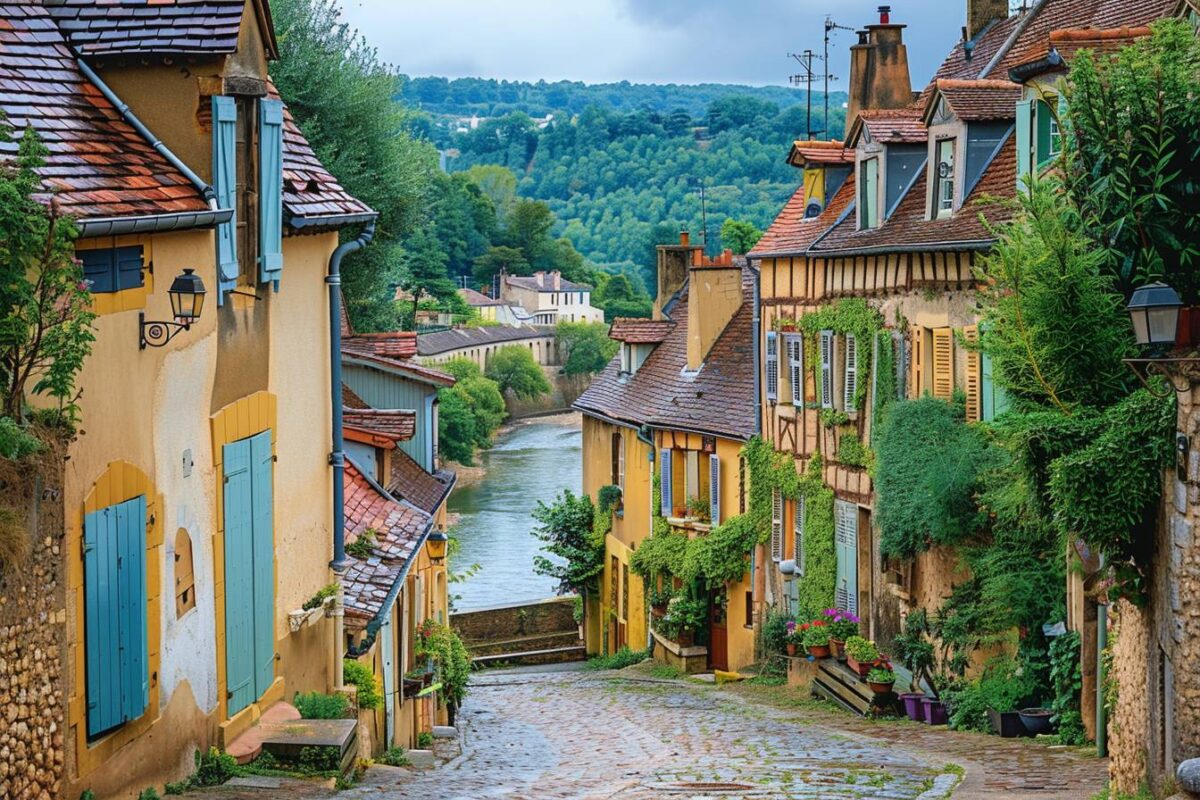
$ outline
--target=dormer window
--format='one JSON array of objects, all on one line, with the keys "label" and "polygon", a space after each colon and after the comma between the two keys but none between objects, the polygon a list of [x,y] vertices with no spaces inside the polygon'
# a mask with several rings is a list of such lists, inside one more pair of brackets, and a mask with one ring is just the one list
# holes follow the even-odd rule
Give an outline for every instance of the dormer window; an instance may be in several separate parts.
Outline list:
[{"label": "dormer window", "polygon": [[954,210],[955,198],[955,139],[946,139],[937,142],[937,158],[934,166],[936,186],[934,218],[943,218],[951,216]]},{"label": "dormer window", "polygon": [[628,375],[632,373],[632,346],[628,343],[622,343],[620,347],[620,373],[623,375]]},{"label": "dormer window", "polygon": [[859,226],[860,230],[874,229],[880,226],[879,195],[879,158],[871,158],[862,162],[862,172],[859,181]]}]

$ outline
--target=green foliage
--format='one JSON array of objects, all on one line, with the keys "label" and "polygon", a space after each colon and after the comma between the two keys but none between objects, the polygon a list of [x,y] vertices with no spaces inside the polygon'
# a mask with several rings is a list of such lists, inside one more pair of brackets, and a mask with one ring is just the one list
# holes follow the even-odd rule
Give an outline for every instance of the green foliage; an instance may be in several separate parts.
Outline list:
[{"label": "green foliage", "polygon": [[160,800],[160,796],[155,788],[149,787],[141,791],[138,796],[138,800]]},{"label": "green foliage", "polygon": [[[860,376],[869,376],[872,368],[871,343],[883,324],[883,319],[879,312],[862,298],[844,298],[802,316],[798,323],[805,336],[806,351],[805,360],[819,374],[820,362],[818,351],[821,330],[830,330],[838,334],[853,334],[857,344],[858,368]],[[859,378],[854,400],[854,408],[863,409],[870,388],[870,380]],[[821,377],[817,374],[818,384]]]},{"label": "green foliage", "polygon": [[866,678],[868,682],[874,683],[885,684],[895,683],[896,675],[893,670],[882,667],[874,667],[869,672]]},{"label": "green foliage", "polygon": [[875,391],[872,411],[873,415],[873,429],[877,430],[890,406],[899,399],[899,391],[895,360],[896,353],[891,331],[878,331],[875,338],[876,361],[874,368]]},{"label": "green foliage", "polygon": [[752,250],[764,233],[751,222],[727,218],[722,225],[720,231],[721,240],[723,245],[738,255],[742,255]]},{"label": "green foliage", "polygon": [[843,465],[864,468],[870,467],[873,463],[873,457],[871,452],[856,434],[845,432],[838,436],[837,461]]},{"label": "green foliage", "polygon": [[978,681],[957,681],[945,690],[943,697],[947,705],[950,726],[958,730],[991,731],[988,713],[989,708],[1002,712],[1016,710],[1035,688],[1017,661],[1010,656],[999,656],[990,660],[985,666],[983,674]]},{"label": "green foliage", "polygon": [[367,528],[356,537],[354,541],[350,542],[345,545],[345,550],[347,554],[361,560],[369,559],[372,555],[377,541],[378,532],[372,528]]},{"label": "green foliage", "polygon": [[416,742],[418,749],[428,749],[432,747],[434,739],[431,732],[423,731],[418,734]]},{"label": "green foliage", "polygon": [[94,792],[90,789],[86,789],[81,792],[79,800],[96,800]]},{"label": "green foliage", "polygon": [[873,662],[880,657],[879,651],[875,643],[861,636],[852,636],[845,640],[845,651],[848,656],[861,663],[868,663]]},{"label": "green foliage", "polygon": [[186,793],[190,787],[190,783],[187,779],[182,781],[166,783],[164,787],[164,795],[171,796],[182,795]]},{"label": "green foliage", "polygon": [[532,533],[544,543],[540,550],[556,557],[556,561],[541,555],[534,557],[534,572],[558,580],[558,594],[597,592],[599,588],[598,581],[604,567],[604,539],[594,531],[597,509],[587,495],[576,495],[565,489],[553,505],[539,502],[532,515],[537,524]]},{"label": "green foliage", "polygon": [[909,612],[905,620],[903,631],[894,638],[893,645],[896,656],[909,672],[911,676],[911,690],[920,692],[922,681],[933,687],[933,669],[935,662],[935,650],[933,642],[928,638],[929,630],[927,614],[924,609],[916,608]]},{"label": "green foliage", "polygon": [[398,767],[406,767],[412,765],[403,748],[393,746],[384,751],[380,756],[375,759],[376,762],[387,766]]},{"label": "green foliage", "polygon": [[302,606],[303,610],[312,610],[323,606],[326,600],[337,595],[341,585],[335,582],[327,585],[318,590],[311,598],[304,602]]},{"label": "green foliage", "polygon": [[788,624],[791,618],[774,607],[767,611],[762,628],[762,650],[769,654],[781,654],[785,652],[788,641]]},{"label": "green foliage", "polygon": [[0,416],[0,457],[15,461],[41,451],[44,447],[42,441],[24,427],[9,417]]},{"label": "green foliage", "polygon": [[215,747],[210,747],[208,751],[204,752],[197,751],[195,755],[195,770],[189,781],[192,787],[211,787],[223,784],[236,775],[238,766],[235,758],[229,754],[221,752]]},{"label": "green foliage", "polygon": [[483,377],[483,371],[474,360],[462,356],[458,356],[433,365],[439,370],[452,376],[458,381],[463,381],[473,378]]},{"label": "green foliage", "polygon": [[339,694],[325,694],[318,692],[295,694],[293,703],[303,719],[339,719],[346,718],[349,713],[349,702],[345,695]]},{"label": "green foliage", "polygon": [[528,348],[517,345],[510,345],[496,349],[487,363],[486,377],[496,383],[502,395],[510,391],[518,398],[533,398],[549,393],[551,389],[550,383]]},{"label": "green foliage", "polygon": [[642,277],[634,273],[633,277],[624,273],[611,274],[600,272],[596,274],[596,286],[591,296],[592,305],[605,311],[605,322],[610,323],[618,317],[647,318],[651,317],[653,310],[653,303],[642,284]]},{"label": "green foliage", "polygon": [[28,393],[49,397],[57,403],[59,421],[71,427],[77,420],[75,379],[92,347],[94,314],[90,309],[91,297],[71,245],[77,231],[69,218],[60,217],[55,204],[45,205],[36,198],[44,192],[38,170],[44,167],[48,151],[31,127],[26,128],[15,148],[11,128],[0,115],[0,148],[17,153],[0,163],[0,384],[3,388],[1,414],[11,420],[2,433],[6,451],[22,452],[32,445],[15,427],[24,420]]},{"label": "green foliage", "polygon": [[[349,256],[343,266],[343,288],[352,320],[359,331],[395,329],[400,323],[391,285],[404,282],[418,255],[410,255],[402,240],[420,228],[426,211],[439,199],[434,189],[438,163],[435,148],[406,134],[411,118],[394,99],[400,88],[399,80],[358,33],[341,22],[337,0],[277,0],[271,8],[280,48],[280,59],[272,64],[271,76],[319,158],[350,192],[381,214],[373,245]],[[438,251],[430,238],[413,252],[423,257]]]},{"label": "green foliage", "polygon": [[1080,745],[1086,743],[1087,739],[1080,710],[1080,693],[1082,689],[1082,680],[1080,659],[1081,638],[1078,632],[1070,631],[1065,634],[1054,638],[1049,647],[1051,685],[1053,692],[1050,708],[1054,713],[1053,721],[1057,723],[1060,742],[1064,744]]},{"label": "green foliage", "polygon": [[471,658],[464,644],[458,634],[445,625],[429,619],[419,627],[417,644],[415,651],[418,659],[433,658],[438,677],[442,685],[441,694],[447,704],[455,708],[460,707],[465,697],[471,669]]},{"label": "green foliage", "polygon": [[443,456],[465,465],[473,465],[476,448],[490,447],[493,435],[506,417],[507,411],[499,385],[494,380],[483,376],[477,365],[466,358],[454,358],[438,366],[456,377],[457,381],[454,386],[439,389],[439,449]]},{"label": "green foliage", "polygon": [[1105,273],[1115,277],[1123,293],[1144,283],[1162,279],[1178,289],[1190,305],[1200,300],[1196,266],[1200,251],[1200,183],[1196,179],[1195,163],[1200,151],[1200,114],[1193,99],[1200,93],[1200,47],[1191,24],[1182,18],[1156,22],[1152,36],[1135,41],[1114,56],[1085,53],[1071,60],[1065,127],[1072,135],[1065,136],[1068,186],[1096,243]]},{"label": "green foliage", "polygon": [[604,369],[617,353],[620,344],[608,337],[608,326],[602,323],[568,322],[560,322],[556,328],[556,340],[563,357],[563,372],[567,375],[584,375],[598,373]]},{"label": "green foliage", "polygon": [[812,626],[804,634],[803,644],[807,648],[829,646],[830,637],[830,632],[828,626]]},{"label": "green foliage", "polygon": [[995,247],[982,261],[979,272],[983,288],[979,294],[985,312],[980,346],[992,358],[996,380],[1012,397],[1070,413],[1079,406],[1105,406],[1127,393],[1132,376],[1121,360],[1135,355],[1132,330],[1120,296],[1112,291],[1112,280],[1100,272],[1103,256],[1088,235],[1083,221],[1062,195],[1061,186],[1050,178],[1035,182],[1028,193],[1019,193],[1019,211],[1012,222],[998,230]]},{"label": "green foliage", "polygon": [[621,648],[609,656],[590,658],[586,664],[586,668],[590,670],[618,670],[641,663],[649,657],[649,650],[632,651],[627,646]]},{"label": "green foliage", "polygon": [[356,660],[345,659],[343,663],[343,679],[346,684],[355,686],[357,690],[357,703],[360,709],[376,710],[382,707],[383,699],[379,681],[371,667]]},{"label": "green foliage", "polygon": [[439,392],[438,437],[440,454],[445,458],[467,466],[473,465],[477,437],[475,418],[469,401],[462,392],[453,392],[442,388]]},{"label": "green foliage", "polygon": [[875,439],[877,459],[877,487],[876,518],[880,531],[880,548],[885,557],[910,557],[935,545],[956,545],[977,535],[983,528],[987,516],[978,508],[976,498],[984,471],[997,466],[1001,456],[977,427],[967,425],[951,406],[938,399],[927,397],[918,400],[898,402],[891,406]]},{"label": "green foliage", "polygon": [[707,598],[676,595],[669,601],[664,616],[653,620],[654,630],[672,641],[678,641],[683,633],[694,633],[702,629],[707,625],[709,614],[709,604]]}]

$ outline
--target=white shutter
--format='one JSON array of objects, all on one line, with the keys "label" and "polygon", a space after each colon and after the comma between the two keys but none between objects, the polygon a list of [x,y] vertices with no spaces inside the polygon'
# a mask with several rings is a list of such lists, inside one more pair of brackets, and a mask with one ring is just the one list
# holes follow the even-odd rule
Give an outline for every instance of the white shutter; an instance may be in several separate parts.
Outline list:
[{"label": "white shutter", "polygon": [[796,501],[793,527],[794,543],[795,574],[801,577],[805,576],[806,554],[804,542],[804,533],[807,512],[806,503],[806,496],[802,495]]},{"label": "white shutter", "polygon": [[768,401],[775,402],[778,396],[778,351],[777,332],[767,332],[766,339],[766,392]]},{"label": "white shutter", "polygon": [[804,400],[803,351],[803,340],[801,335],[787,336],[785,340],[787,346],[788,372],[792,395],[792,405],[799,407],[803,406]]},{"label": "white shutter", "polygon": [[843,397],[843,407],[845,411],[850,412],[856,408],[855,401],[857,390],[857,344],[856,337],[852,334],[845,334],[845,369],[843,386],[844,390]]},{"label": "white shutter", "polygon": [[833,399],[834,395],[833,384],[833,365],[836,353],[836,345],[833,331],[821,331],[820,337],[821,374],[820,399],[822,408],[833,408]]},{"label": "white shutter", "polygon": [[710,464],[710,484],[709,488],[710,498],[710,518],[713,525],[715,526],[720,524],[721,504],[720,505],[721,487],[721,476],[720,461],[718,455],[712,453],[709,460]]},{"label": "white shutter", "polygon": [[618,458],[618,486],[624,493],[625,485],[625,436],[622,434],[619,439]]},{"label": "white shutter", "polygon": [[774,489],[772,495],[772,517],[771,540],[771,556],[773,561],[778,562],[783,561],[783,499],[779,489]]},{"label": "white shutter", "polygon": [[661,505],[661,516],[666,517],[671,516],[673,503],[672,498],[672,450],[663,448],[660,453],[660,483]]}]

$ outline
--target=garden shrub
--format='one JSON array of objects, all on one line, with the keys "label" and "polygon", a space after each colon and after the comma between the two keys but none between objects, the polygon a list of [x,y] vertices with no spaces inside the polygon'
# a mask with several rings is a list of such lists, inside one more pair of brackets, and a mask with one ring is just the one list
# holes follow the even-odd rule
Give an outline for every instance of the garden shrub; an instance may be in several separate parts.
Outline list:
[{"label": "garden shrub", "polygon": [[378,678],[374,673],[371,667],[356,660],[346,659],[343,664],[343,682],[357,687],[357,703],[360,709],[376,710],[382,707],[383,699]]},{"label": "garden shrub", "polygon": [[402,747],[391,747],[382,753],[376,760],[379,763],[387,766],[398,767],[404,767],[411,766],[411,762]]},{"label": "garden shrub", "polygon": [[350,709],[347,697],[341,694],[325,694],[317,692],[298,694],[294,697],[293,704],[297,709],[303,719],[339,719],[347,717]]},{"label": "garden shrub", "polygon": [[626,646],[621,648],[611,655],[602,657],[595,657],[588,660],[586,668],[590,670],[619,670],[645,661],[650,655],[648,650],[639,650],[635,651]]},{"label": "garden shrub", "polygon": [[211,787],[223,784],[236,776],[238,766],[235,758],[231,755],[220,751],[215,747],[210,747],[208,751],[203,753],[197,751],[195,755],[195,771],[190,780],[191,785],[195,787]]},{"label": "garden shrub", "polygon": [[956,681],[946,688],[943,697],[947,705],[950,726],[955,729],[986,732],[992,730],[988,714],[989,707],[1000,712],[1018,710],[1036,689],[1019,664],[1012,656],[997,656],[988,662],[978,681]]},{"label": "garden shrub", "polygon": [[1080,710],[1080,693],[1082,689],[1082,680],[1080,660],[1081,638],[1078,632],[1070,631],[1053,639],[1049,647],[1050,671],[1053,694],[1050,707],[1054,714],[1053,720],[1058,726],[1057,734],[1062,744],[1081,745],[1088,741]]}]

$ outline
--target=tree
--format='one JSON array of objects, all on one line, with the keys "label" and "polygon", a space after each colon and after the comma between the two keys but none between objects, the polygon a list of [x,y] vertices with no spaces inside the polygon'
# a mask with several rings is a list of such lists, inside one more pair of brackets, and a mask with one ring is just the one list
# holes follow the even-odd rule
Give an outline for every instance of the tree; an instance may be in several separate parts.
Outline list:
[{"label": "tree", "polygon": [[438,433],[439,451],[443,457],[467,466],[473,465],[476,438],[475,419],[468,399],[462,392],[456,391],[453,387],[440,389],[438,393]]},{"label": "tree", "polygon": [[481,287],[490,287],[495,277],[503,272],[515,275],[526,275],[530,273],[530,265],[521,251],[515,248],[501,245],[491,247],[483,254],[474,260],[472,273],[477,285]]},{"label": "tree", "polygon": [[592,297],[593,304],[605,311],[605,321],[610,323],[618,317],[634,317],[647,318],[651,316],[654,307],[648,295],[634,286],[632,281],[625,274],[615,274],[604,278]]},{"label": "tree", "polygon": [[545,543],[541,549],[554,558],[534,556],[534,572],[558,580],[558,594],[578,593],[582,596],[599,590],[598,582],[604,566],[604,541],[594,533],[595,508],[587,494],[578,496],[565,489],[552,506],[540,501],[532,514],[538,525],[533,531],[533,535]]},{"label": "tree", "polygon": [[503,224],[517,203],[517,182],[515,174],[505,167],[493,164],[478,164],[469,168],[464,175],[479,188],[483,195],[490,200],[494,208],[499,222]]},{"label": "tree", "polygon": [[570,322],[560,322],[556,329],[556,338],[561,351],[565,354],[563,372],[567,375],[595,374],[603,370],[615,355],[619,346],[617,342],[608,337],[608,326],[602,323]]},{"label": "tree", "polygon": [[[60,216],[52,195],[48,207],[34,198],[45,192],[38,171],[44,166],[47,150],[31,127],[26,129],[18,145],[16,158],[0,162],[0,310],[0,376],[3,380],[3,414],[18,424],[24,420],[30,381],[33,393],[50,397],[59,404],[54,421],[72,425],[77,421],[75,379],[91,349],[95,314],[90,311],[91,297],[73,253],[74,224]],[[13,142],[7,125],[0,125],[0,148],[7,149]]]},{"label": "tree", "polygon": [[503,421],[507,414],[505,403],[497,382],[485,377],[472,377],[459,382],[450,390],[461,395],[466,400],[474,421],[474,434],[473,439],[475,446],[482,448],[491,447],[492,437]]},{"label": "tree", "polygon": [[551,387],[542,369],[534,359],[528,348],[518,345],[509,345],[498,349],[487,362],[486,377],[497,383],[502,394],[512,391],[516,397],[531,399],[550,392]]},{"label": "tree", "polygon": [[752,222],[727,218],[722,225],[720,232],[722,243],[736,254],[743,255],[753,249],[763,234]]},{"label": "tree", "polygon": [[428,296],[442,301],[456,294],[455,283],[448,278],[446,267],[446,254],[438,245],[436,238],[429,229],[422,227],[406,243],[403,262],[404,268],[400,286],[412,296],[412,305],[414,320],[422,298]]},{"label": "tree", "polygon": [[518,201],[508,219],[504,234],[507,244],[521,252],[525,260],[536,269],[546,269],[551,253],[552,241],[550,233],[556,220],[548,205],[540,201],[522,199]]}]

